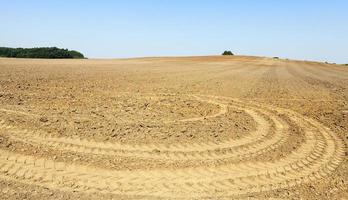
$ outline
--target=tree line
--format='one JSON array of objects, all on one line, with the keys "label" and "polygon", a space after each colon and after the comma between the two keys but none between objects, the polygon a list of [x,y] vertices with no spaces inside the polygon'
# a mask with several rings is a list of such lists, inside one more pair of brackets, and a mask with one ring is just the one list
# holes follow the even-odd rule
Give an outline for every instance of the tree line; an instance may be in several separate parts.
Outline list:
[{"label": "tree line", "polygon": [[28,48],[16,48],[0,47],[0,57],[22,58],[38,58],[59,59],[68,58],[73,59],[84,58],[83,54],[77,51],[65,49],[61,49],[56,47],[48,47]]}]

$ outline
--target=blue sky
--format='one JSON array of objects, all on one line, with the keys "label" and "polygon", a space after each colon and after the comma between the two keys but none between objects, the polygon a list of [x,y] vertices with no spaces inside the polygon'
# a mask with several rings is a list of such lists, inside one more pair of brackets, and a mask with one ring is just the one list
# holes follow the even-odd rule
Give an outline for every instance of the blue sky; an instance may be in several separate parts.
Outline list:
[{"label": "blue sky", "polygon": [[91,58],[112,58],[129,57],[162,56],[212,55],[221,53],[225,50],[230,50],[238,54],[248,55],[275,56],[297,59],[315,60],[342,63],[348,63],[348,1],[292,0],[285,1],[267,0],[262,1],[250,0],[138,0],[109,1],[75,0],[46,1],[39,0],[0,0],[0,46],[19,47],[53,46],[78,50]]}]

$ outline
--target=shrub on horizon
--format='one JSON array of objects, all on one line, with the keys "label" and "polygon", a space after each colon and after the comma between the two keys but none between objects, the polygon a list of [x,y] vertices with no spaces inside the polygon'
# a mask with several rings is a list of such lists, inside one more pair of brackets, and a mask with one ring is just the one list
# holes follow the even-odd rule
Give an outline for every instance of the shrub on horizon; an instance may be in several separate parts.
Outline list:
[{"label": "shrub on horizon", "polygon": [[228,55],[235,55],[230,51],[225,51],[221,54],[225,56]]}]

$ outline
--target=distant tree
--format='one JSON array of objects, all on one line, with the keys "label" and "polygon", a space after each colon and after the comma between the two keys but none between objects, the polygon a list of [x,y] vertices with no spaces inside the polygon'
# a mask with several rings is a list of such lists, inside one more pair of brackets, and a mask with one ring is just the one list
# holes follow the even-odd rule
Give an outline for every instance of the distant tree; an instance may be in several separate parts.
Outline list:
[{"label": "distant tree", "polygon": [[235,55],[230,51],[225,51],[221,54],[225,56],[226,55]]},{"label": "distant tree", "polygon": [[273,59],[279,59],[279,57],[273,57]]},{"label": "distant tree", "polygon": [[4,57],[23,58],[40,58],[59,59],[68,58],[72,59],[77,58],[84,58],[84,55],[79,52],[75,51],[74,50],[70,51],[67,49],[60,49],[56,47],[50,47],[30,48],[14,48],[0,47],[0,57]]}]

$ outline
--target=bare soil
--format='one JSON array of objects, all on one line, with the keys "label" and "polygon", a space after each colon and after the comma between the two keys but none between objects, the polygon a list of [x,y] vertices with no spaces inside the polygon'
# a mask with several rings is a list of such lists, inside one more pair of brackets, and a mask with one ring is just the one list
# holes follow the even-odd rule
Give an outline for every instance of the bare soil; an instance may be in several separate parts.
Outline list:
[{"label": "bare soil", "polygon": [[348,68],[343,66],[312,62],[241,56],[210,56],[212,57],[149,58],[106,60],[66,60],[0,59],[0,199],[303,199],[348,199]]}]

